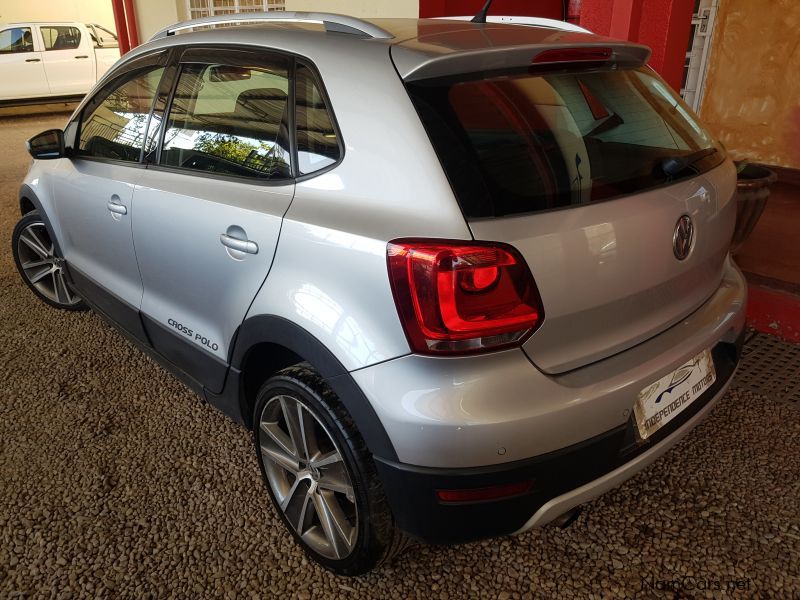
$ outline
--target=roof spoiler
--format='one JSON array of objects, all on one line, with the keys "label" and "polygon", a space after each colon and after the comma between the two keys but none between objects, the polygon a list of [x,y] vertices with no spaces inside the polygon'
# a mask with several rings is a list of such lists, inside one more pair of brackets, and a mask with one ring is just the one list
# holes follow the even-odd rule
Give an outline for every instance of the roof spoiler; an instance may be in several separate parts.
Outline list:
[{"label": "roof spoiler", "polygon": [[[396,45],[392,49],[392,56],[399,74],[406,82],[474,72],[489,71],[518,67],[534,66],[543,66],[562,63],[580,65],[589,62],[595,64],[599,62],[626,67],[644,65],[650,57],[651,51],[647,46],[611,40],[598,40],[592,43],[562,44],[536,44],[517,46],[486,48],[433,56]],[[582,59],[579,55],[591,54],[593,50],[597,52],[593,60]],[[568,53],[575,50],[575,59],[571,60]],[[602,61],[596,58],[599,53],[603,56]]]}]

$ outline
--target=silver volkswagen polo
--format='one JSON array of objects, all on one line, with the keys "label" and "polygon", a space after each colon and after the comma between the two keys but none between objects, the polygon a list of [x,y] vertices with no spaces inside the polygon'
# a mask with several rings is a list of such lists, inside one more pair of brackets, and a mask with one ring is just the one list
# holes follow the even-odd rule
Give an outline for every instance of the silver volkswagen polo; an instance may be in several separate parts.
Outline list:
[{"label": "silver volkswagen polo", "polygon": [[125,56],[82,102],[64,129],[41,133],[28,142],[34,161],[20,191],[21,218],[13,236],[13,253],[22,278],[40,299],[65,311],[92,308],[209,402],[251,430],[266,487],[286,527],[312,558],[338,574],[361,574],[395,555],[409,541],[456,543],[517,532],[573,516],[577,507],[642,470],[697,424],[725,392],[739,361],[747,286],[728,252],[735,219],[735,169],[723,150],[664,81],[646,66],[646,47],[552,27],[440,20],[371,20],[318,13],[267,13],[213,18],[175,25]]}]

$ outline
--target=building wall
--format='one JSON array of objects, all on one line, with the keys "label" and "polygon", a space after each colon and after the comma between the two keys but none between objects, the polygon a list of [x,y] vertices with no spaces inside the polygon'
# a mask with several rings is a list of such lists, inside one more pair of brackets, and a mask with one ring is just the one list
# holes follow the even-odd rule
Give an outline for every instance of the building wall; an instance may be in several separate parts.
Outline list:
[{"label": "building wall", "polygon": [[361,17],[404,17],[417,18],[419,14],[419,0],[285,0],[285,11],[317,11],[344,14]]},{"label": "building wall", "polygon": [[800,2],[796,0],[726,0],[721,2],[712,46],[700,115],[709,128],[726,146],[734,157],[786,167],[800,168],[800,36]]},{"label": "building wall", "polygon": [[43,21],[70,21],[98,23],[111,30],[115,29],[111,0],[51,0],[47,1],[15,0],[0,0],[0,22]]},{"label": "building wall", "polygon": [[[135,0],[135,7],[137,19],[137,25],[140,43],[144,43],[155,33],[167,26],[188,19],[188,13],[186,0]],[[109,4],[111,0],[106,0]]]},{"label": "building wall", "polygon": [[[563,15],[563,5],[562,0],[539,0],[535,2],[528,0],[495,0],[490,9],[489,14],[496,15],[529,16],[536,16],[557,19],[561,19]],[[484,0],[419,0],[419,17],[428,17],[475,15],[484,4]]]}]

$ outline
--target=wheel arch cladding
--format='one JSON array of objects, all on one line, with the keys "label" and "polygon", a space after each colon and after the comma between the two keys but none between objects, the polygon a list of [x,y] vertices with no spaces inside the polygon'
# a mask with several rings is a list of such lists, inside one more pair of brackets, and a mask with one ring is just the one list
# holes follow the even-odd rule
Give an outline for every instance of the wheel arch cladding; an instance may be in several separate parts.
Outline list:
[{"label": "wheel arch cladding", "polygon": [[242,372],[241,409],[247,425],[252,428],[251,415],[257,390],[252,390],[253,382],[260,379],[249,375],[250,388],[247,387],[248,379],[247,370],[259,367],[259,358],[266,358],[270,367],[268,371],[269,376],[284,367],[295,363],[294,357],[307,362],[320,373],[352,417],[372,454],[388,460],[397,460],[397,456],[391,441],[374,409],[353,378],[335,356],[316,338],[300,326],[282,317],[271,315],[258,315],[247,318],[240,328],[232,352],[231,367]]},{"label": "wheel arch cladding", "polygon": [[43,205],[34,191],[28,184],[22,184],[19,191],[19,203],[21,215],[23,216],[34,210],[38,211],[47,229],[51,239],[58,253],[62,256],[64,255],[59,244],[58,236],[55,235],[55,231],[50,221],[49,216],[43,208]]}]

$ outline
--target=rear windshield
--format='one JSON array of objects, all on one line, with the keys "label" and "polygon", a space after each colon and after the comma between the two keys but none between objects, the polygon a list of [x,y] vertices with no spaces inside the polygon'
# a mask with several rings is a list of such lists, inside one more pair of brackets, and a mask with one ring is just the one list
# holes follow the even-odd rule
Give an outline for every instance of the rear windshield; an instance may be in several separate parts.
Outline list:
[{"label": "rear windshield", "polygon": [[408,84],[409,92],[467,218],[478,218],[544,211],[600,201],[657,187],[711,169],[723,160],[723,153],[687,107],[650,68],[569,72],[512,72],[481,78],[430,80]]}]

